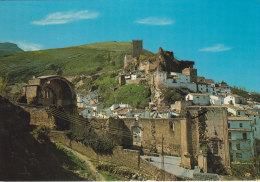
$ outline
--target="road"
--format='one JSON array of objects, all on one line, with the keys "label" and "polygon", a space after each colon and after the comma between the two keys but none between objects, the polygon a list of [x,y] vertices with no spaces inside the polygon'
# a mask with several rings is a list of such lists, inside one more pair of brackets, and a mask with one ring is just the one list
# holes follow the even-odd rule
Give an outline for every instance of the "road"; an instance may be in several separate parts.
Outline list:
[{"label": "road", "polygon": [[[181,162],[181,158],[180,157],[168,156],[164,156],[164,165],[165,171],[169,172],[169,173],[173,174],[178,177],[193,178],[193,174],[194,170],[191,170],[183,168],[179,166]],[[160,157],[150,156],[140,156],[143,158],[148,157],[153,161],[149,162],[158,168],[161,169],[161,155]]]}]

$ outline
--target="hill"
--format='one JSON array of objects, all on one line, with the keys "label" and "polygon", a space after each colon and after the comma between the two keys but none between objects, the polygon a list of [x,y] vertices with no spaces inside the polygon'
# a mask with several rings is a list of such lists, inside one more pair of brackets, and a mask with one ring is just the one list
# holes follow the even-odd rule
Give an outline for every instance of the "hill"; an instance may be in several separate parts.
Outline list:
[{"label": "hill", "polygon": [[[129,42],[120,42],[111,41],[107,42],[103,42],[71,47],[55,49],[44,50],[36,51],[29,51],[23,52],[7,55],[0,55],[0,71],[1,77],[8,78],[8,82],[12,84],[18,82],[25,82],[34,75],[37,76],[49,74],[55,74],[59,68],[62,70],[64,76],[87,75],[92,75],[99,72],[101,73],[103,72],[114,71],[123,68],[123,61],[125,54],[131,54],[132,48],[132,44]],[[146,50],[142,50],[144,55],[152,55],[154,54]]]},{"label": "hill", "polygon": [[[29,125],[30,119],[30,114],[20,107],[14,104],[0,95],[0,116],[1,114],[0,123],[1,127],[0,134],[0,180],[27,180],[25,181],[34,180],[69,180],[73,181],[84,180],[93,180],[94,176],[90,172],[83,162],[82,162],[71,153],[60,147],[50,142],[49,138],[45,135],[48,130],[42,126],[35,129],[32,125]],[[83,176],[78,174],[74,171],[83,171],[89,175]]]},{"label": "hill", "polygon": [[4,43],[0,43],[0,55],[5,55],[14,53],[23,52],[23,50],[17,46],[17,45],[13,43],[6,42]]}]

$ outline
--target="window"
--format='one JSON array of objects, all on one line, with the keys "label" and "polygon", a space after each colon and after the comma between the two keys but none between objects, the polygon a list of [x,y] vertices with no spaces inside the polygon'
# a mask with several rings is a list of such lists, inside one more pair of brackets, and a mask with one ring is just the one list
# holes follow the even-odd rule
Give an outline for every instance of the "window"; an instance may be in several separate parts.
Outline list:
[{"label": "window", "polygon": [[206,92],[208,92],[208,88],[207,87]]},{"label": "window", "polygon": [[228,128],[230,128],[230,123],[228,123]]},{"label": "window", "polygon": [[244,124],[240,123],[240,127],[243,127],[243,125]]},{"label": "window", "polygon": [[256,119],[254,119],[254,124],[256,124]]},{"label": "window", "polygon": [[247,133],[243,133],[243,139],[247,139]]},{"label": "window", "polygon": [[236,143],[236,149],[239,150],[240,150],[240,143]]},{"label": "window", "polygon": [[240,111],[238,111],[238,115],[240,115]]},{"label": "window", "polygon": [[228,134],[228,138],[231,139],[231,133],[229,132]]},{"label": "window", "polygon": [[233,143],[229,142],[229,147],[230,151],[232,148],[232,144]]}]

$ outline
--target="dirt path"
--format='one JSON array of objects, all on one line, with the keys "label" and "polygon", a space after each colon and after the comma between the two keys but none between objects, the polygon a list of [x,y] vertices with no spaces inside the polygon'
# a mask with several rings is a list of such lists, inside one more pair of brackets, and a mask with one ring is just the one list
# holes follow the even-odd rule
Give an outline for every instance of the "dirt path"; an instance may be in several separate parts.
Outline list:
[{"label": "dirt path", "polygon": [[91,162],[89,158],[87,156],[83,155],[80,153],[74,150],[63,145],[59,143],[55,143],[58,145],[62,147],[71,152],[81,160],[85,162],[86,165],[93,175],[95,175],[96,179],[96,181],[106,181],[106,179],[99,173],[98,172]]}]

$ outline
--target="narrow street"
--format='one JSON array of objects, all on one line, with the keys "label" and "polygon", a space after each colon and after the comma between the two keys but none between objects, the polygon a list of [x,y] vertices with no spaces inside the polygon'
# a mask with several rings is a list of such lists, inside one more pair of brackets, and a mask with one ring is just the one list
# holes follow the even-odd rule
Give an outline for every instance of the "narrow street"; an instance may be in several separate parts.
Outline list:
[{"label": "narrow street", "polygon": [[[193,174],[194,170],[191,170],[183,168],[179,166],[181,162],[181,158],[180,157],[168,156],[164,156],[164,168],[166,172],[176,175],[178,177],[193,178]],[[157,157],[153,156],[140,156],[143,158],[151,158],[151,162],[149,162],[158,168],[161,169],[162,164],[161,157],[162,156]]]}]

